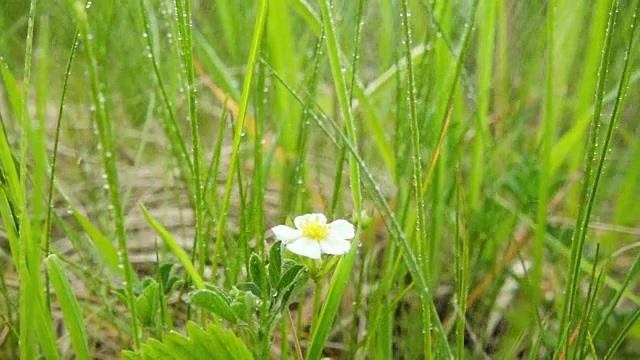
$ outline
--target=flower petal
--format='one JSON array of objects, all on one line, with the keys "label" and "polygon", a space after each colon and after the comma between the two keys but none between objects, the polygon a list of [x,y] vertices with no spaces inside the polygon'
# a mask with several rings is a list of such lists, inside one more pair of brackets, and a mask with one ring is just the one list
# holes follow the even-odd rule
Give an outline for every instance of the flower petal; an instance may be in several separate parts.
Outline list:
[{"label": "flower petal", "polygon": [[321,255],[321,250],[318,241],[302,237],[297,240],[286,245],[287,249],[296,254],[308,257],[314,259],[320,259]]},{"label": "flower petal", "polygon": [[332,240],[341,240],[352,239],[355,235],[355,230],[352,224],[345,220],[337,220],[329,224],[329,233],[325,241]]},{"label": "flower petal", "polygon": [[276,238],[286,244],[300,238],[302,236],[302,232],[300,230],[294,229],[284,225],[279,225],[271,228]]},{"label": "flower petal", "polygon": [[323,253],[334,255],[341,255],[346,254],[349,250],[351,246],[350,242],[346,240],[330,239],[318,242]]},{"label": "flower petal", "polygon": [[301,229],[301,225],[307,222],[316,222],[320,224],[325,225],[327,221],[325,215],[317,213],[312,213],[314,214],[307,214],[299,216],[298,216],[294,219],[294,223],[296,227],[296,228]]}]

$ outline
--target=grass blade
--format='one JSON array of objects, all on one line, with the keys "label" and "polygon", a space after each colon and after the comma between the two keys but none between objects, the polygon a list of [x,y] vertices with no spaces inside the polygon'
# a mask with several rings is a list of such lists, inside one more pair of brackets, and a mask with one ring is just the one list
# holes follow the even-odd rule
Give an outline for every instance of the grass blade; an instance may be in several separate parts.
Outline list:
[{"label": "grass blade", "polygon": [[192,279],[196,288],[200,290],[205,288],[204,282],[188,256],[167,230],[162,227],[159,223],[152,218],[144,206],[140,203],[140,207],[146,220],[161,237],[169,248],[182,264],[189,275]]},{"label": "grass blade", "polygon": [[[329,329],[334,321],[338,307],[350,276],[359,244],[360,224],[358,224],[355,239],[350,252],[341,259],[331,280],[326,300],[323,306],[319,317],[317,326],[315,325],[306,359],[319,359],[327,339]],[[347,136],[351,143],[357,144],[355,123],[353,118],[340,58],[331,7],[328,0],[322,0],[321,5],[322,17],[326,33],[326,46],[329,53],[330,63],[336,92],[339,100],[342,116],[344,118]],[[360,169],[354,158],[355,153],[349,156],[351,190],[356,214],[360,214],[362,200],[360,174]]]},{"label": "grass blade", "polygon": [[67,0],[77,24],[81,38],[83,42],[89,70],[92,100],[96,110],[96,119],[100,144],[102,149],[101,153],[107,181],[108,190],[114,221],[120,256],[120,266],[124,269],[125,277],[125,287],[130,315],[131,326],[133,331],[134,346],[136,350],[140,345],[140,333],[137,319],[135,297],[133,289],[135,278],[131,268],[124,222],[124,216],[120,196],[120,186],[116,166],[113,128],[106,107],[106,99],[102,89],[97,59],[95,54],[93,38],[85,5],[77,0]]},{"label": "grass blade", "polygon": [[54,254],[47,257],[45,261],[46,268],[56,293],[70,336],[76,358],[81,359],[90,359],[86,331],[84,325],[84,321],[80,307],[60,261],[57,255]]},{"label": "grass blade", "polygon": [[[249,58],[247,62],[246,73],[243,85],[242,95],[240,103],[240,112],[237,123],[236,131],[234,135],[232,150],[224,196],[222,202],[220,217],[218,223],[216,239],[216,248],[213,255],[212,263],[217,267],[217,256],[221,252],[223,245],[223,240],[226,228],[227,215],[229,208],[234,176],[237,164],[241,138],[244,126],[244,120],[247,115],[254,67],[258,58],[258,54],[264,30],[267,14],[268,0],[260,0],[259,5],[258,16],[256,20],[250,51]],[[215,276],[216,272],[212,271],[212,281]]]}]

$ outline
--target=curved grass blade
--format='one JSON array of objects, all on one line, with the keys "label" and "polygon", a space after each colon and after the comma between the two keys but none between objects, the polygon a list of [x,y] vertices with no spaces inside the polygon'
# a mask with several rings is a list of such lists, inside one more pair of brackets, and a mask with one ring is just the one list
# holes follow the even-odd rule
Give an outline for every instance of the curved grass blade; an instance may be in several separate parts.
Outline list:
[{"label": "curved grass blade", "polygon": [[117,254],[117,249],[105,235],[89,221],[86,217],[79,213],[75,207],[70,206],[69,208],[74,217],[81,225],[87,235],[92,241],[98,250],[99,253],[103,256],[106,263],[109,267],[119,275],[124,276],[124,269],[120,267],[120,261]]},{"label": "curved grass blade", "polygon": [[[221,251],[224,243],[223,238],[225,233],[227,216],[230,204],[230,200],[233,184],[234,174],[236,169],[240,144],[244,126],[244,121],[247,115],[254,67],[258,58],[258,54],[264,31],[265,23],[267,15],[268,4],[268,0],[260,0],[258,14],[255,24],[249,57],[247,64],[240,105],[240,111],[237,124],[236,131],[234,135],[233,144],[225,189],[216,236],[216,245],[212,262],[216,267],[217,263],[217,256]],[[214,277],[217,272],[213,271],[211,276]]]},{"label": "curved grass blade", "polygon": [[165,243],[174,254],[178,258],[193,281],[197,289],[205,289],[205,285],[204,282],[188,256],[166,229],[165,229],[151,217],[144,205],[140,204],[140,207],[146,220],[162,238]]},{"label": "curved grass blade", "polygon": [[[68,88],[71,71],[71,66],[76,53],[79,37],[79,33],[76,29],[66,66],[62,88],[62,92],[58,109],[55,132],[54,145],[49,173],[49,188],[47,204],[48,203],[43,237],[45,244],[45,257],[50,255],[51,235],[51,224],[54,198],[53,197],[57,167],[58,153],[60,137],[63,111]],[[50,285],[49,276],[47,273],[46,284],[46,290],[48,295],[50,294]],[[50,312],[50,296],[47,297],[47,307]]]}]

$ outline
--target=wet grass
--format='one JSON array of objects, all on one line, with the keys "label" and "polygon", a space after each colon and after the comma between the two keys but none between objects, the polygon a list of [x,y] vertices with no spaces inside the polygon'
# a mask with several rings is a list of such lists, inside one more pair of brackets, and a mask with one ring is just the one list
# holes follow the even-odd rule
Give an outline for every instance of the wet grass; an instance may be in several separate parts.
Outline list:
[{"label": "wet grass", "polygon": [[[313,278],[290,307],[279,315],[272,334],[268,318],[260,317],[258,343],[248,343],[255,356],[365,358],[637,358],[640,354],[638,278],[640,227],[640,85],[638,26],[639,2],[550,0],[546,2],[481,1],[449,2],[368,0],[348,1],[221,1],[41,2],[7,1],[0,5],[1,98],[0,175],[0,281],[0,358],[53,358],[115,356],[171,329],[184,332],[185,321],[220,324],[242,334],[237,324],[211,316],[186,303],[188,292],[209,282],[228,292],[258,273],[275,241],[269,229],[298,215],[318,212],[355,222],[357,231],[352,251],[327,263],[336,267],[327,276]],[[141,301],[146,275],[165,284],[165,262],[180,264],[177,274],[185,281],[159,302],[158,321],[152,325],[139,319],[149,311]]]}]

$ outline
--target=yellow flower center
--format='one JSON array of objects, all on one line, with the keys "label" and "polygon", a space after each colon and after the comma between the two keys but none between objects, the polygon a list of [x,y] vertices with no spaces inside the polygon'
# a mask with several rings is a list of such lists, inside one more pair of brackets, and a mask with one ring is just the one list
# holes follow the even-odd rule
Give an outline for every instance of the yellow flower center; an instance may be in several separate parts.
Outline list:
[{"label": "yellow flower center", "polygon": [[307,238],[315,240],[324,240],[328,235],[328,228],[327,226],[316,221],[307,221],[301,225],[302,235]]}]

